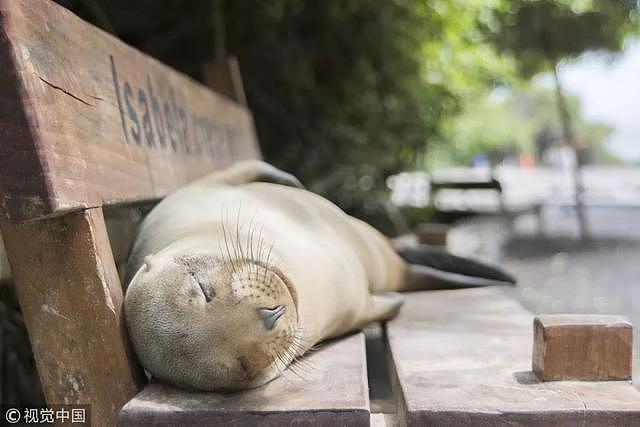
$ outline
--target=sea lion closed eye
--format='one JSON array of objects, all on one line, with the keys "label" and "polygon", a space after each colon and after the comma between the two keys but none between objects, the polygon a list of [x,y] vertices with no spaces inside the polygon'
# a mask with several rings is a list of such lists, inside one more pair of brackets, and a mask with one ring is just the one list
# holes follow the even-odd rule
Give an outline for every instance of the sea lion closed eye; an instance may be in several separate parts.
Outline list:
[{"label": "sea lion closed eye", "polygon": [[[258,386],[276,377],[294,360],[319,341],[361,328],[372,321],[389,319],[397,313],[403,300],[397,291],[483,284],[509,284],[511,277],[459,258],[437,253],[435,266],[429,264],[429,251],[416,248],[403,254],[410,264],[395,252],[387,239],[370,226],[347,215],[326,199],[302,189],[295,178],[262,162],[240,162],[231,168],[195,182],[172,194],[156,206],[143,221],[129,260],[125,310],[127,325],[134,348],[142,364],[154,377],[183,387],[217,391],[242,389]],[[445,266],[447,271],[438,271],[437,266]]]}]

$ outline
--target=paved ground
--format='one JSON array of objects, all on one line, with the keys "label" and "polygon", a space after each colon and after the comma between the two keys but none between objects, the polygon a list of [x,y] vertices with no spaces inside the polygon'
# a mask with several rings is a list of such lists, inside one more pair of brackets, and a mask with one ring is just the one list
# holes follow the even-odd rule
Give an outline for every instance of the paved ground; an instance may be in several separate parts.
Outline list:
[{"label": "paved ground", "polygon": [[[556,206],[546,208],[543,213],[545,235],[537,233],[535,217],[521,217],[514,225],[513,234],[509,233],[508,228],[496,218],[480,218],[466,222],[455,228],[450,236],[450,245],[453,251],[473,255],[494,261],[498,261],[517,277],[519,282],[514,294],[527,308],[536,313],[601,313],[626,315],[634,324],[634,379],[640,377],[640,208],[626,207],[593,207],[587,211],[593,239],[585,244],[576,239],[577,230],[573,209]],[[502,252],[497,251],[494,242],[504,243]]]}]

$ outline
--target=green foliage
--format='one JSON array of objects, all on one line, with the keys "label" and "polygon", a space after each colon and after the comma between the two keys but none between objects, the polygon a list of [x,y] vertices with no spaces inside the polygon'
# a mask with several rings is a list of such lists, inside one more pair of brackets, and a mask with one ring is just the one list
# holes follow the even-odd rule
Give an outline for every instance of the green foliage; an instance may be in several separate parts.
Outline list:
[{"label": "green foliage", "polygon": [[[227,54],[238,56],[250,108],[253,112],[265,159],[299,176],[308,187],[332,199],[349,212],[385,228],[383,203],[387,198],[384,182],[388,175],[420,165],[426,152],[434,157],[441,149],[431,143],[449,138],[456,148],[453,158],[462,158],[463,140],[449,120],[464,108],[469,137],[483,132],[482,123],[472,117],[473,104],[497,85],[515,80],[516,63],[526,64],[532,37],[524,19],[530,5],[547,7],[558,22],[573,24],[573,16],[604,10],[616,20],[607,21],[607,29],[615,28],[605,47],[618,43],[626,29],[608,24],[621,22],[626,9],[619,12],[605,0],[563,0],[556,5],[549,0],[438,0],[422,1],[400,0],[263,0],[162,0],[57,0],[87,20],[94,22],[136,47],[199,80],[203,64],[216,58],[215,47],[224,46]],[[484,140],[471,143],[483,149],[501,140],[500,133],[511,133],[519,145],[523,143],[523,129],[499,114]],[[563,45],[552,52],[563,56],[568,49]],[[513,55],[501,54],[519,48]],[[574,38],[568,30],[561,35]]]},{"label": "green foliage", "polygon": [[[466,106],[461,113],[446,120],[443,129],[444,140],[437,145],[438,156],[427,155],[425,162],[430,169],[458,165],[468,165],[477,154],[481,153],[498,155],[506,153],[524,153],[535,154],[534,143],[539,132],[547,128],[560,136],[560,124],[556,111],[556,101],[554,92],[549,89],[534,88],[523,84],[510,89],[502,88]],[[568,97],[568,106],[570,113],[575,119],[576,133],[582,149],[595,151],[592,160],[607,163],[615,162],[615,158],[608,155],[602,144],[611,131],[606,126],[583,119],[578,98]]]},{"label": "green foliage", "polygon": [[555,66],[563,58],[575,57],[589,50],[620,51],[625,38],[631,33],[638,31],[637,2],[633,0],[516,0],[509,2],[509,7],[496,13],[496,20],[499,24],[492,27],[486,25],[486,31],[492,40],[500,49],[510,53],[518,60],[520,71],[527,77]]},{"label": "green foliage", "polygon": [[253,112],[262,149],[267,160],[300,176],[307,186],[333,199],[349,212],[363,217],[380,216],[387,196],[384,183],[387,176],[409,167],[421,158],[430,141],[438,137],[443,118],[458,112],[462,99],[496,81],[510,66],[495,53],[492,46],[482,43],[478,14],[489,18],[492,7],[501,6],[504,0],[443,1],[425,2],[400,1],[340,0],[317,1],[309,0],[223,1],[223,9],[216,0],[166,1],[142,0],[131,2],[123,0],[58,0],[84,18],[111,30],[125,41],[196,78],[200,78],[202,65],[213,58],[219,32],[214,14],[224,12],[225,51],[239,58],[249,105]]},{"label": "green foliage", "polygon": [[419,10],[410,2],[332,1],[282,1],[257,3],[228,1],[226,10],[229,50],[240,58],[250,105],[256,116],[256,122],[266,158],[278,165],[299,175],[310,188],[330,197],[350,212],[363,216],[380,213],[385,177],[411,164],[430,136],[435,135],[442,116],[456,106],[457,100],[448,86],[441,84],[425,85],[422,79],[422,60],[421,49],[425,39],[440,33],[442,24],[433,14]]},{"label": "green foliage", "polygon": [[[559,134],[572,129],[579,149],[589,149],[596,154],[589,160],[614,161],[603,148],[603,141],[610,130],[598,124],[586,123],[581,119],[577,99],[566,99],[559,85],[555,92],[530,90],[513,72],[516,68],[519,75],[527,79],[539,72],[554,70],[560,59],[576,57],[588,50],[618,51],[621,47],[626,36],[638,31],[638,9],[635,1],[587,0],[515,0],[502,3],[496,2],[487,9],[473,10],[470,14],[476,16],[482,37],[470,48],[480,52],[487,50],[492,54],[483,54],[483,58],[499,58],[500,67],[489,67],[490,75],[502,76],[511,90],[508,98],[500,102],[479,95],[488,89],[486,85],[476,92],[468,91],[463,111],[443,121],[443,139],[431,151],[424,163],[429,167],[468,164],[476,154],[497,152],[532,152],[536,133],[549,126]],[[492,46],[503,55],[499,56],[488,46]],[[469,8],[474,9],[475,2],[471,2]],[[456,52],[465,52],[461,47]],[[563,103],[558,105],[560,96]]]}]

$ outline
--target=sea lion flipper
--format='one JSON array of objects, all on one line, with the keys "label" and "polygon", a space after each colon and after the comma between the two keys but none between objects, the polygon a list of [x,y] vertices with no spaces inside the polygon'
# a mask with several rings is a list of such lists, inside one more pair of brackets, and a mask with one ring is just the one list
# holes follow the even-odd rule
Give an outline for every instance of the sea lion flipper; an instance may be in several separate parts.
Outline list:
[{"label": "sea lion flipper", "polygon": [[215,184],[238,185],[246,184],[252,182],[265,182],[300,188],[304,188],[300,181],[293,175],[283,171],[265,162],[258,160],[246,160],[237,162],[225,169],[213,173],[202,179],[202,182],[206,184]]},{"label": "sea lion flipper", "polygon": [[424,245],[416,245],[397,248],[398,253],[409,265],[408,277],[406,290],[454,289],[458,288],[500,285],[513,285],[517,282],[513,277],[500,268],[470,259],[454,255],[441,248]]},{"label": "sea lion flipper", "polygon": [[390,319],[396,316],[398,313],[405,300],[404,296],[396,292],[386,292],[373,294],[372,293],[370,302],[367,307],[367,310],[365,314],[359,321],[355,328],[356,329],[362,328],[370,323],[377,321],[382,321]]},{"label": "sea lion flipper", "polygon": [[514,282],[467,275],[440,270],[424,265],[410,264],[406,283],[406,287],[402,290],[408,291],[431,290],[456,289],[472,287],[493,286],[513,286]]}]

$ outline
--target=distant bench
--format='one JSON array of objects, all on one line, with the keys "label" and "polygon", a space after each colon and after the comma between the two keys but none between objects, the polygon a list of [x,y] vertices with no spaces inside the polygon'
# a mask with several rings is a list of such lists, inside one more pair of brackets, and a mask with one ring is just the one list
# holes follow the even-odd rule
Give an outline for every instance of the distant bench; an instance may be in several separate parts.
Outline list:
[{"label": "distant bench", "polygon": [[[496,213],[505,217],[510,221],[516,216],[528,213],[532,213],[537,216],[539,228],[542,229],[542,201],[535,201],[515,206],[507,203],[501,182],[492,174],[487,177],[458,177],[454,178],[430,177],[429,203],[436,211],[459,215],[476,214],[487,214]],[[472,206],[468,199],[472,192],[490,192],[496,195],[497,201],[496,205],[480,206]],[[454,207],[443,205],[438,198],[449,192],[458,192],[462,201]]]}]

